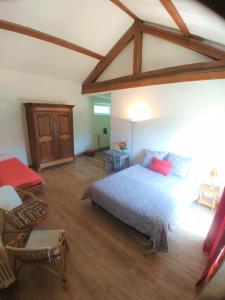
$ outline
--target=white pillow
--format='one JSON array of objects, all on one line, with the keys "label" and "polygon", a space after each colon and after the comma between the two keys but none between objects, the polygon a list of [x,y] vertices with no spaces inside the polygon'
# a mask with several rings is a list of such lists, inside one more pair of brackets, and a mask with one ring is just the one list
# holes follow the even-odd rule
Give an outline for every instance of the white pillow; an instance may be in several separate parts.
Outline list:
[{"label": "white pillow", "polygon": [[9,185],[5,185],[5,186],[0,187],[0,208],[4,210],[8,211],[18,206],[18,205],[22,204],[22,202],[19,196],[13,187]]},{"label": "white pillow", "polygon": [[144,159],[141,164],[142,166],[147,167],[149,166],[153,157],[155,157],[159,159],[164,159],[167,154],[167,152],[161,151],[156,151],[145,149],[145,155]]},{"label": "white pillow", "polygon": [[173,174],[177,176],[185,178],[186,176],[187,178],[191,165],[192,159],[189,157],[185,157],[172,153],[168,153],[164,159],[172,162],[172,165],[171,174]]}]

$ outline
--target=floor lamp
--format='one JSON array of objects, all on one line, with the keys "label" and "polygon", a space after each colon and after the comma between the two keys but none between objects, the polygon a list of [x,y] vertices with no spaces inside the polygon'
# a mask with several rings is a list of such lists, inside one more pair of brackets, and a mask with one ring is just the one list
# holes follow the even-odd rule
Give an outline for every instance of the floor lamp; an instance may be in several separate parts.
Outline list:
[{"label": "floor lamp", "polygon": [[135,121],[129,120],[129,122],[131,125],[131,157],[130,160],[132,164],[133,154],[133,147],[134,133],[134,124],[137,122]]}]

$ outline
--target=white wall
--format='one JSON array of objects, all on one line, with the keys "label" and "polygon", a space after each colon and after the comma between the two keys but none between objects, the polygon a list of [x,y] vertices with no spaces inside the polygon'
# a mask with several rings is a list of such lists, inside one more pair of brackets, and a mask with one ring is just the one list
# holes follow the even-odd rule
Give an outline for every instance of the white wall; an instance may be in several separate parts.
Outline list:
[{"label": "white wall", "polygon": [[0,69],[0,153],[9,153],[16,156],[25,163],[30,162],[29,157],[29,150],[26,124],[25,111],[22,103],[27,102],[61,103],[75,105],[74,112],[74,125],[75,147],[75,154],[78,154],[89,148],[91,139],[90,132],[90,124],[89,115],[87,114],[88,108],[88,98],[81,95],[81,84],[75,82],[34,75],[26,73],[4,70]]},{"label": "white wall", "polygon": [[218,167],[220,175],[224,175],[225,180],[225,80],[213,80],[209,81],[204,81],[164,85],[131,89],[112,92],[111,144],[121,140],[127,140],[130,152],[131,132],[131,124],[128,123],[128,119],[136,117],[139,111],[145,121],[141,121],[134,124],[134,162],[140,161],[143,156],[143,149],[165,150],[193,157],[197,171],[202,176],[207,176],[210,170],[213,166]]}]

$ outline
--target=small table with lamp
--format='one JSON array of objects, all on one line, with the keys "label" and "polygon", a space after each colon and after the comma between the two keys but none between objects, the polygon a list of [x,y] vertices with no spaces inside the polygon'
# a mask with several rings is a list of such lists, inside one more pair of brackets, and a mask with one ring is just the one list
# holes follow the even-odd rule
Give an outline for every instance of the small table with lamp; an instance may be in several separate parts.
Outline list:
[{"label": "small table with lamp", "polygon": [[121,151],[113,149],[111,150],[107,150],[103,152],[103,169],[106,171],[118,171],[125,168],[129,167],[129,154],[126,152]]},{"label": "small table with lamp", "polygon": [[220,187],[218,186],[211,185],[207,184],[203,184],[200,189],[200,194],[198,202],[200,204],[210,207],[212,210],[215,209],[217,202],[217,198],[219,193]]}]

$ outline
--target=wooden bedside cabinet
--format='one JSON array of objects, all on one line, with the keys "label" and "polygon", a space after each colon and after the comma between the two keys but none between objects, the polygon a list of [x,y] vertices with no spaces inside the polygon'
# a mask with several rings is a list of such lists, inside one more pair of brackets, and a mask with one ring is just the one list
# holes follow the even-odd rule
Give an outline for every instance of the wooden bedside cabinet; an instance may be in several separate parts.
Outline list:
[{"label": "wooden bedside cabinet", "polygon": [[211,209],[215,209],[217,200],[217,197],[219,193],[219,186],[213,186],[206,184],[204,184],[201,186],[199,200],[199,204],[205,205],[211,208]]}]

